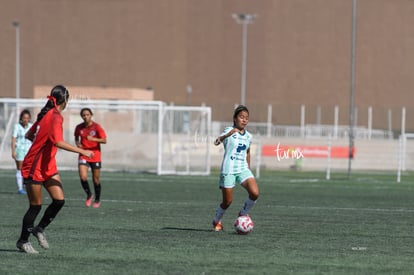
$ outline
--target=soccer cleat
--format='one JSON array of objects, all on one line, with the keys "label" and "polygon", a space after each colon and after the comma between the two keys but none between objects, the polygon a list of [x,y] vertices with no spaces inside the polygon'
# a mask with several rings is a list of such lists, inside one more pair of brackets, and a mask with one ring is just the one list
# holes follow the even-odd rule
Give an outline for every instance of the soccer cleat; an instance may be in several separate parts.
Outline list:
[{"label": "soccer cleat", "polygon": [[91,206],[93,197],[91,195],[85,202],[85,206],[88,207],[90,207]]},{"label": "soccer cleat", "polygon": [[47,239],[45,237],[44,231],[39,227],[35,227],[34,229],[33,227],[32,233],[37,239],[39,244],[42,248],[47,249],[49,248],[49,245]]},{"label": "soccer cleat", "polygon": [[19,191],[18,189],[18,194],[22,195],[26,195],[27,194],[25,190],[24,189],[20,189]]},{"label": "soccer cleat", "polygon": [[99,208],[101,204],[102,203],[98,202],[95,201],[92,206],[94,208]]},{"label": "soccer cleat", "polygon": [[223,231],[224,229],[221,222],[222,221],[216,222],[213,220],[212,224],[213,226],[213,230],[216,232]]},{"label": "soccer cleat", "polygon": [[27,242],[19,241],[16,243],[16,247],[20,250],[18,251],[23,252],[30,254],[38,254],[39,252],[35,250],[32,246],[30,242],[26,241]]}]

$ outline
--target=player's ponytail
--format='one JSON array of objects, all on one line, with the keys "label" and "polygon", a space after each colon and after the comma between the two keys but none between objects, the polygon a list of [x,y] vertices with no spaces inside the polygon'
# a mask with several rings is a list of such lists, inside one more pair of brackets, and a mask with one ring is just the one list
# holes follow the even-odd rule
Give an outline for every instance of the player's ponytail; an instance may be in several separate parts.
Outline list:
[{"label": "player's ponytail", "polygon": [[60,105],[68,101],[69,97],[69,92],[65,86],[61,85],[56,85],[51,91],[51,92],[50,96],[54,97],[56,100],[56,105]]},{"label": "player's ponytail", "polygon": [[58,85],[54,87],[53,87],[51,91],[50,96],[48,96],[48,100],[44,107],[42,108],[37,117],[37,121],[39,122],[49,110],[53,108],[66,102],[68,102],[67,101],[69,97],[69,93],[67,89],[62,85]]}]

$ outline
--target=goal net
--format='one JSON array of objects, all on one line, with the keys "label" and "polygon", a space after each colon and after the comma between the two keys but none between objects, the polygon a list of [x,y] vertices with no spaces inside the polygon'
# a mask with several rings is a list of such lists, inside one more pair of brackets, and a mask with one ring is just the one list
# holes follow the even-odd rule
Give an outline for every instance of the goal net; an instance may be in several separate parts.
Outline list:
[{"label": "goal net", "polygon": [[[74,130],[77,124],[82,123],[80,112],[81,108],[86,107],[91,108],[94,114],[93,119],[103,127],[107,135],[107,144],[102,145],[102,163],[103,169],[122,171],[149,172],[160,174],[208,175],[210,171],[210,142],[205,142],[199,137],[209,137],[211,129],[211,108],[203,106],[168,106],[164,102],[156,101],[102,100],[76,100],[70,100],[67,108],[63,111],[64,123],[64,137],[67,142],[74,144]],[[8,99],[2,98],[0,102],[0,168],[15,168],[14,161],[11,157],[11,138],[13,127],[18,121],[20,112],[24,109],[28,109],[32,115],[32,120],[36,119],[37,114],[46,102],[46,99]],[[77,169],[77,155],[72,153],[61,150],[57,155],[58,169]]]}]

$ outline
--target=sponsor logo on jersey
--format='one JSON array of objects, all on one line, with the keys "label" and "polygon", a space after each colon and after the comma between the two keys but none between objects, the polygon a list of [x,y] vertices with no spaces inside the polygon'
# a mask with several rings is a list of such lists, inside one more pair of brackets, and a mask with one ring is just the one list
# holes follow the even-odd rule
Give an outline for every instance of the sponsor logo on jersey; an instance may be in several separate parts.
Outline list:
[{"label": "sponsor logo on jersey", "polygon": [[247,146],[244,144],[238,144],[238,145],[237,149],[236,149],[238,153],[239,153],[244,150],[246,150]]}]

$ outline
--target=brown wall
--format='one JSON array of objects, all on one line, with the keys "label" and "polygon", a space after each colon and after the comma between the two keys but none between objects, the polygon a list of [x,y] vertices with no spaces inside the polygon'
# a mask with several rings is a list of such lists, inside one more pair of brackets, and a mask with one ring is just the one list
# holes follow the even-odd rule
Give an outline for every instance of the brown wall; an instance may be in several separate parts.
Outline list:
[{"label": "brown wall", "polygon": [[[82,86],[68,86],[67,88],[70,92],[70,99],[87,100],[99,99],[102,100],[130,100],[153,101],[154,99],[154,94],[152,90],[148,90],[133,88],[120,88],[104,87]],[[51,86],[35,86],[34,89],[33,97],[37,99],[47,98],[46,97],[50,92]]]},{"label": "brown wall", "polygon": [[[0,96],[15,97],[15,31],[11,21],[18,19],[21,25],[21,93],[23,97],[32,97],[35,86],[61,83],[71,86],[94,86],[144,88],[151,86],[155,92],[155,99],[178,104],[206,104],[213,107],[213,120],[231,120],[232,106],[240,101],[242,27],[231,18],[232,13],[250,12],[258,15],[257,20],[248,27],[247,93],[246,101],[251,110],[251,121],[266,120],[267,103],[273,105],[273,120],[280,124],[298,124],[300,105],[306,104],[310,123],[314,123],[316,106],[322,107],[322,123],[333,123],[333,106],[340,106],[340,124],[347,124],[350,92],[351,0],[177,0],[31,0],[0,0]],[[393,110],[393,128],[399,128],[401,107],[407,107],[407,128],[414,130],[414,93],[411,91],[414,81],[414,0],[358,0],[355,101],[358,108],[358,123],[365,124],[368,106],[374,107],[374,127],[387,127],[387,110]],[[191,97],[187,97],[186,88],[190,84],[194,90]]]}]

